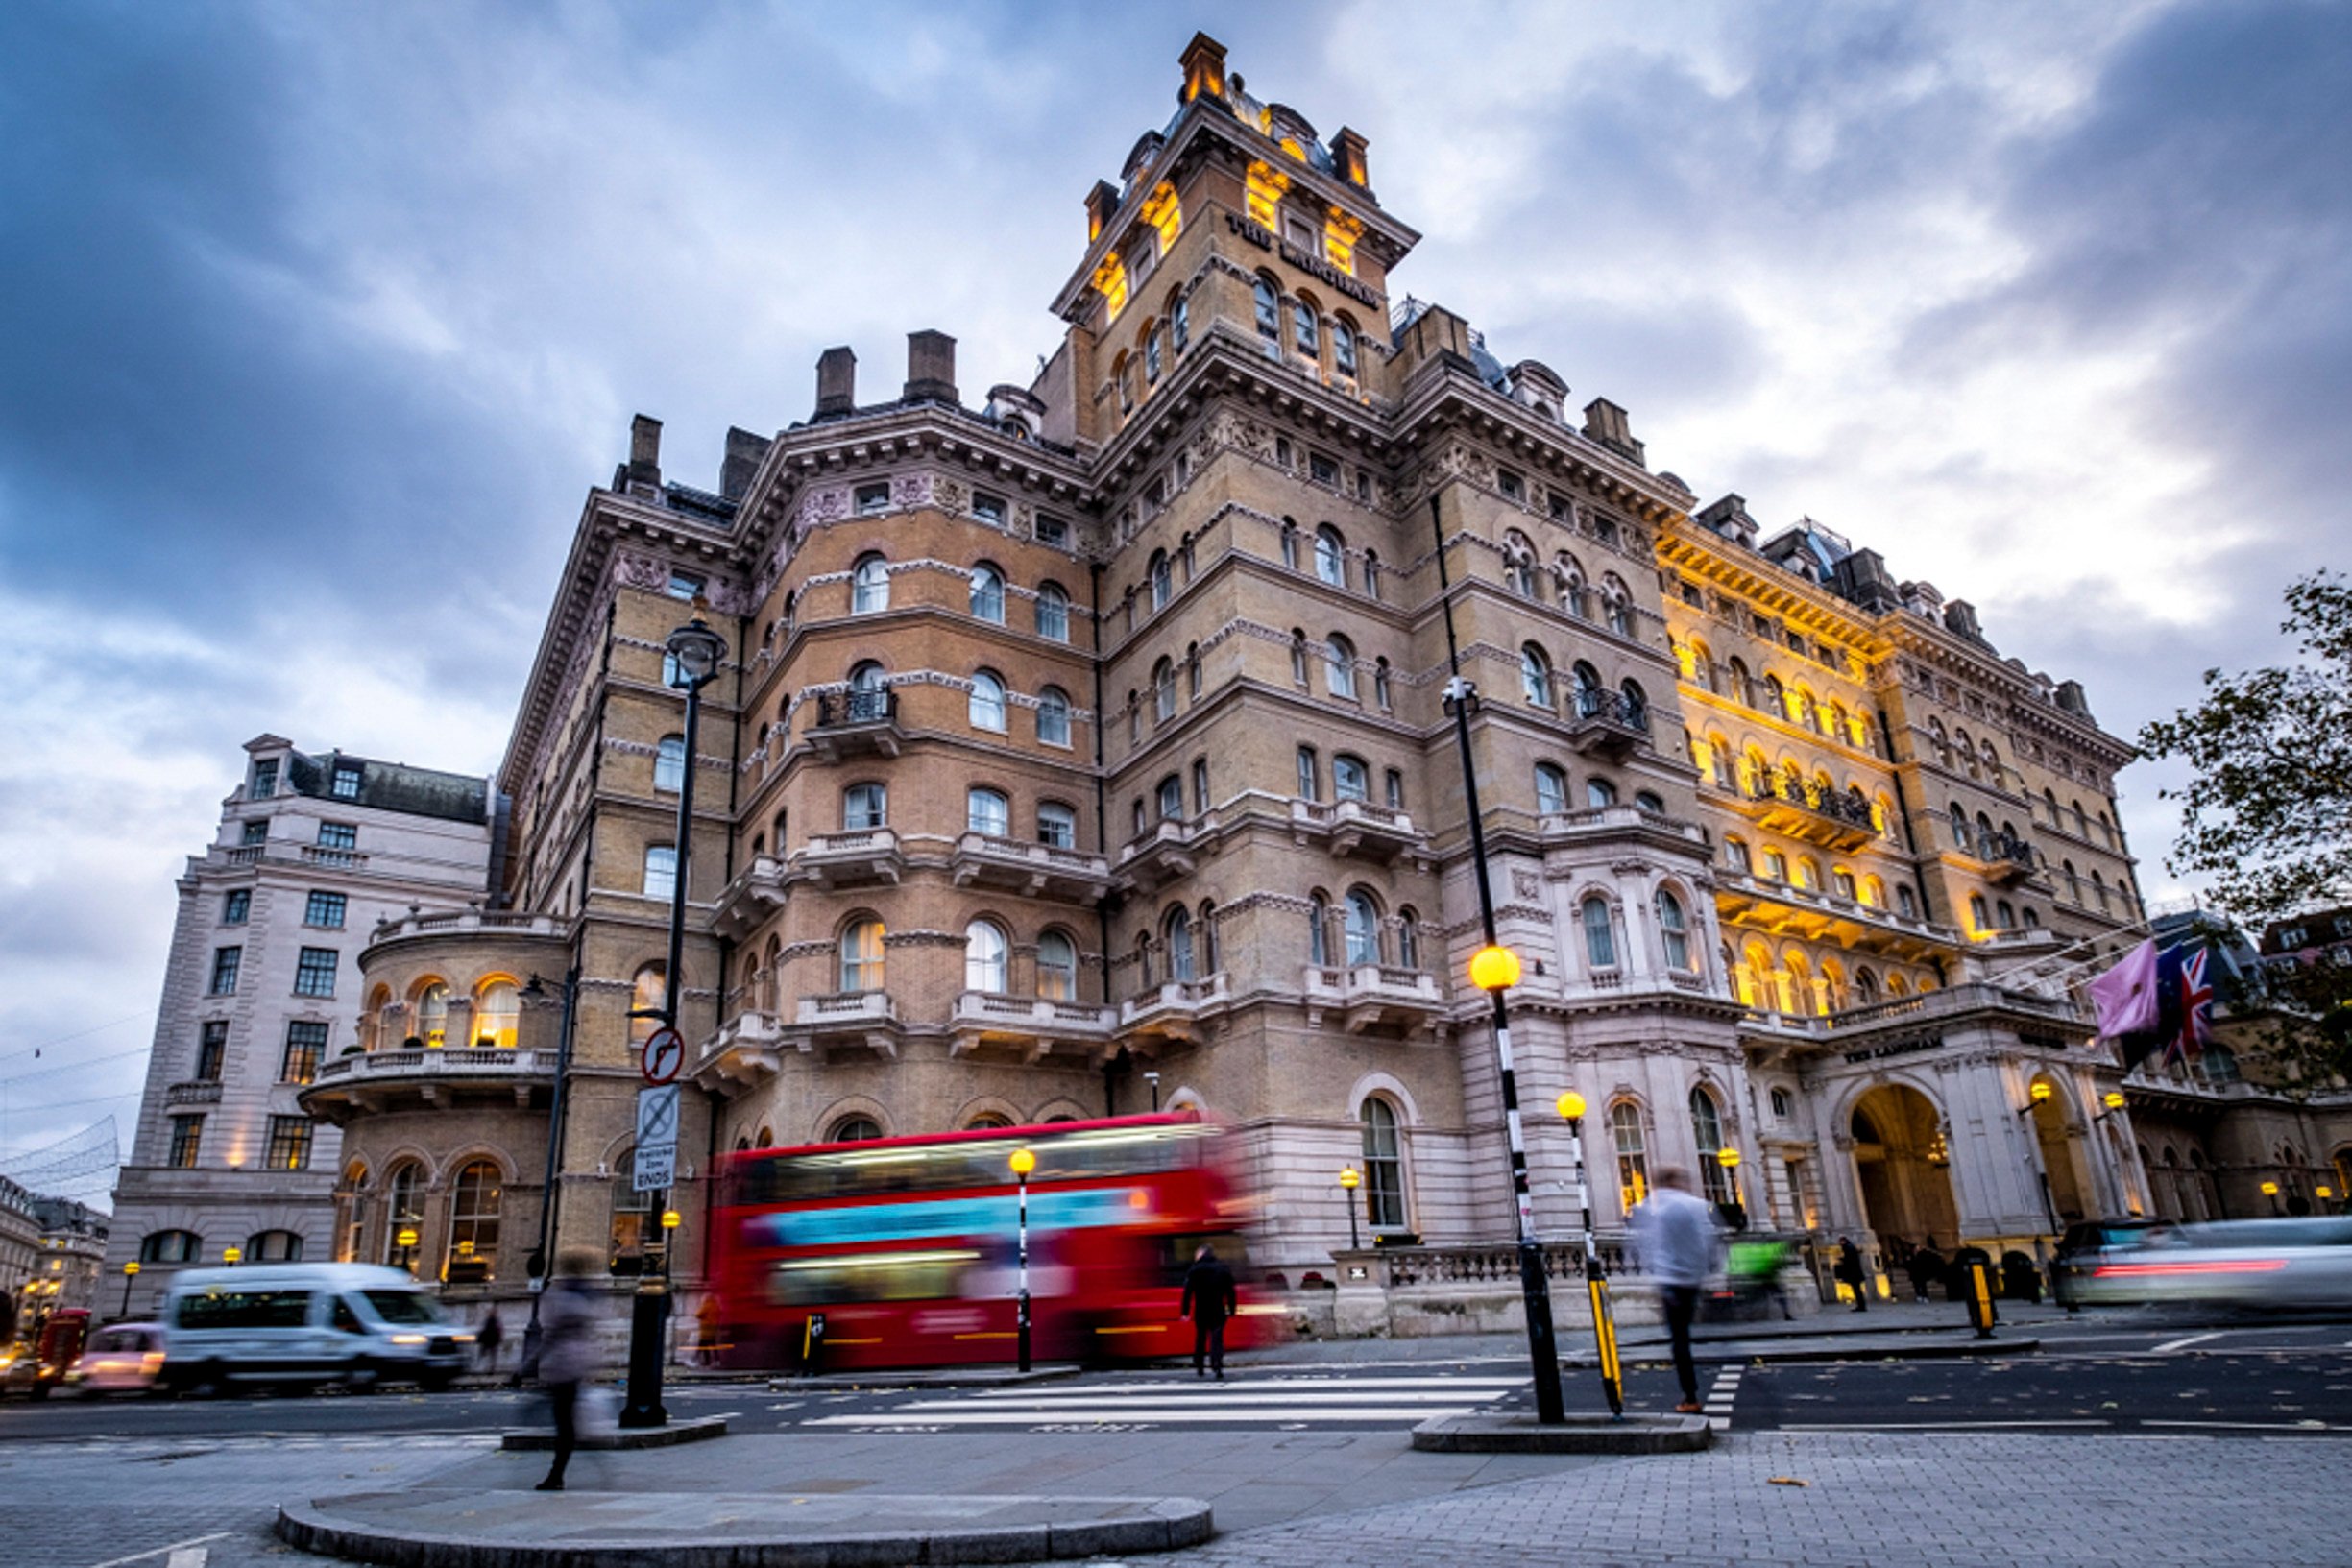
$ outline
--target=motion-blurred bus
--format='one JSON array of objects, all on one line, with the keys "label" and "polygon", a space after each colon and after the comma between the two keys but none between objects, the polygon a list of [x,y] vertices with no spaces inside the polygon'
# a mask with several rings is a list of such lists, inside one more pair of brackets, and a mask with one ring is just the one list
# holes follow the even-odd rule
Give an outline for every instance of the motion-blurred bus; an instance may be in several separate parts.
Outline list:
[{"label": "motion-blurred bus", "polygon": [[[1191,1354],[1192,1325],[1178,1315],[1182,1276],[1204,1242],[1243,1277],[1240,1206],[1224,1168],[1219,1130],[1190,1115],[1156,1115],[741,1152],[726,1158],[715,1223],[716,1322],[730,1365],[857,1369],[1014,1361],[1017,1351],[1016,1186],[1009,1156],[1025,1146],[1036,1157],[1027,1197],[1033,1356],[1037,1361],[1128,1361]],[[1271,1312],[1243,1291],[1242,1315],[1227,1326],[1229,1348],[1261,1341]]]}]

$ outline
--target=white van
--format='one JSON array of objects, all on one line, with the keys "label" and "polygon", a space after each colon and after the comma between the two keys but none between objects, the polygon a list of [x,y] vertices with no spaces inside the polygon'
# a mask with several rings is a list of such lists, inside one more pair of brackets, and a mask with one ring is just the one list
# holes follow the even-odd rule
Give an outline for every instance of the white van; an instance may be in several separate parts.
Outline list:
[{"label": "white van", "polygon": [[456,1329],[419,1282],[400,1268],[362,1265],[291,1264],[185,1270],[172,1281],[162,1315],[168,1340],[164,1378],[175,1391],[218,1390],[240,1381],[341,1382],[357,1390],[388,1382],[415,1382],[431,1390],[448,1386],[466,1364],[474,1336]]}]

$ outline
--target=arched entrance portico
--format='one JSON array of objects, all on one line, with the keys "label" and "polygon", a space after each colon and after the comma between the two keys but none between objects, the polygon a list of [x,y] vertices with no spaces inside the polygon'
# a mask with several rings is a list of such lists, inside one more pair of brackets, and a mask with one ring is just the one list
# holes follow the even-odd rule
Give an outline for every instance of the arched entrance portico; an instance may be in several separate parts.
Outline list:
[{"label": "arched entrance portico", "polygon": [[1868,1091],[1855,1104],[1850,1121],[1855,1172],[1868,1224],[1882,1243],[1898,1238],[1918,1246],[1931,1240],[1940,1248],[1954,1246],[1959,1235],[1958,1214],[1948,1171],[1950,1160],[1938,1109],[1925,1094],[1904,1084],[1884,1084]]},{"label": "arched entrance portico", "polygon": [[2054,1234],[2062,1232],[2068,1224],[2093,1216],[2088,1200],[2091,1190],[2074,1139],[2070,1134],[2068,1102],[2065,1091],[2048,1076],[2038,1076],[2030,1086],[2031,1126],[2038,1147],[2041,1176],[2047,1185],[2049,1218]]}]

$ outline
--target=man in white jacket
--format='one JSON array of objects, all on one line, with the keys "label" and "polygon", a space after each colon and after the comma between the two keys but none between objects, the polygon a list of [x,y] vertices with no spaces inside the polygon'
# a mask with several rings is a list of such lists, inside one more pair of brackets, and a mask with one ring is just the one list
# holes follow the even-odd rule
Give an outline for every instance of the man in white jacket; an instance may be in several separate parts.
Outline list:
[{"label": "man in white jacket", "polygon": [[1714,1270],[1718,1229],[1710,1207],[1689,1193],[1690,1179],[1685,1170],[1669,1168],[1658,1171],[1654,1192],[1629,1216],[1643,1272],[1659,1286],[1670,1338],[1673,1361],[1683,1392],[1678,1413],[1701,1413],[1690,1335],[1700,1291]]}]

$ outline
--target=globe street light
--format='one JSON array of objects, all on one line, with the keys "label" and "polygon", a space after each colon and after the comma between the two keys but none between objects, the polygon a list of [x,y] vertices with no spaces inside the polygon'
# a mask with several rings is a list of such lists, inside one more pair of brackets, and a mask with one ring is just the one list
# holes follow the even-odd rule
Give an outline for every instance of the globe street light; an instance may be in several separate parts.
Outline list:
[{"label": "globe street light", "polygon": [[1361,1175],[1353,1167],[1345,1167],[1336,1180],[1342,1190],[1350,1223],[1350,1250],[1360,1250],[1361,1246],[1354,1194],[1361,1185]]},{"label": "globe street light", "polygon": [[1736,1171],[1741,1162],[1740,1152],[1734,1147],[1726,1146],[1718,1150],[1715,1157],[1717,1163],[1725,1173],[1728,1197],[1726,1207],[1732,1212],[1728,1217],[1734,1231],[1745,1231],[1746,1218]]},{"label": "globe street light", "polygon": [[1031,1328],[1027,1231],[1027,1182],[1037,1162],[1033,1152],[1025,1146],[1012,1151],[1008,1162],[1017,1181],[1017,1240],[1018,1288],[1016,1331],[1018,1370],[1027,1374],[1031,1368]]},{"label": "globe street light", "polygon": [[1588,1106],[1583,1095],[1571,1089],[1558,1097],[1554,1107],[1568,1126],[1576,1199],[1581,1217],[1584,1266],[1596,1340],[1597,1363],[1612,1415],[1622,1415],[1622,1383],[1617,1361],[1612,1312],[1609,1304],[1607,1281],[1601,1266],[1594,1234],[1589,1190],[1582,1138],[1582,1122]]},{"label": "globe street light", "polygon": [[141,1270],[141,1264],[135,1260],[131,1260],[122,1265],[125,1283],[121,1315],[126,1320],[130,1315],[131,1296],[133,1281]]},{"label": "globe street light", "polygon": [[2280,1184],[2274,1180],[2265,1180],[2260,1185],[2260,1194],[2271,1199],[2274,1216],[2282,1212],[2278,1201]]},{"label": "globe street light", "polygon": [[239,1246],[230,1245],[224,1249],[223,1258],[224,1266],[234,1266],[242,1261],[243,1255],[243,1250]]}]

